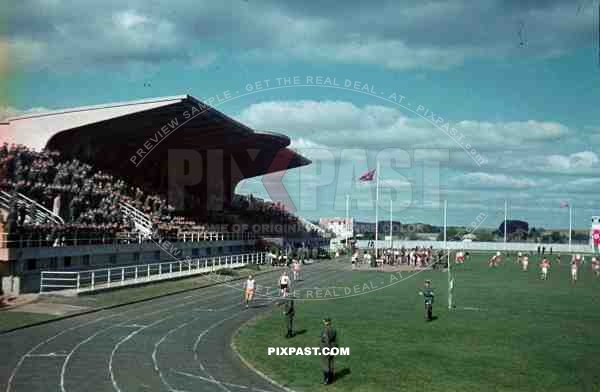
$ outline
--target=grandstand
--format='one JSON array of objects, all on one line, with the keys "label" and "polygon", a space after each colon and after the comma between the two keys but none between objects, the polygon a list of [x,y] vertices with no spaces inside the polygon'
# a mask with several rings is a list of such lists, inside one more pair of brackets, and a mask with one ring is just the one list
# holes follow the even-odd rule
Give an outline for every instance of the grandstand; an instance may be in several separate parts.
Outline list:
[{"label": "grandstand", "polygon": [[[274,203],[249,196],[235,195],[235,187],[243,179],[309,164],[309,160],[288,149],[290,139],[280,134],[256,132],[188,95],[70,109],[12,118],[0,125],[0,134],[9,141],[0,148],[0,261],[4,262],[0,274],[11,279],[22,279],[20,290],[35,291],[39,288],[39,275],[42,270],[71,270],[159,262],[170,256],[157,247],[156,238],[178,244],[178,258],[244,254],[256,251],[261,236],[277,236],[296,246],[308,243],[317,247],[326,246],[319,230]],[[187,165],[200,171],[192,176],[182,169]],[[178,123],[167,136],[166,128]],[[168,156],[173,151],[177,151],[175,161]]]}]

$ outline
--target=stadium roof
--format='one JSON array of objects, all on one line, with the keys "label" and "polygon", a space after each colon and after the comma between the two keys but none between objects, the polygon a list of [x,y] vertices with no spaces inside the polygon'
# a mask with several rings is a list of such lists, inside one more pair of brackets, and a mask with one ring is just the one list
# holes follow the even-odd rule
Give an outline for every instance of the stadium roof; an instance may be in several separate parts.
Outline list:
[{"label": "stadium roof", "polygon": [[240,176],[230,179],[236,183],[242,179],[310,164],[308,159],[287,148],[291,141],[286,135],[270,132],[258,132],[220,112],[190,95],[172,96],[65,109],[40,113],[32,113],[10,118],[0,124],[0,141],[22,144],[35,149],[47,148],[60,151],[65,157],[76,158],[89,163],[100,169],[116,172],[126,177],[145,178],[135,183],[160,182],[155,172],[167,159],[170,150],[177,149],[195,150],[202,153],[211,150],[225,151],[224,160],[234,160],[243,172]]}]

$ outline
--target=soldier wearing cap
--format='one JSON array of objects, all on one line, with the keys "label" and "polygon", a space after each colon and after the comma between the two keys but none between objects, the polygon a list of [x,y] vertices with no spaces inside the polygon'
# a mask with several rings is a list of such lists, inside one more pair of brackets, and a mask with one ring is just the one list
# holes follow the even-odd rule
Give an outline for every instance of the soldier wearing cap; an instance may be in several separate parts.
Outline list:
[{"label": "soldier wearing cap", "polygon": [[[320,345],[321,351],[326,347],[331,350],[332,348],[337,347],[337,334],[335,329],[331,324],[331,319],[328,317],[323,320],[324,324],[324,327],[321,333],[320,341]],[[325,355],[321,354],[321,363],[324,377],[323,384],[332,384],[334,377],[334,355]]]},{"label": "soldier wearing cap", "polygon": [[290,297],[285,303],[284,310],[283,314],[286,316],[287,320],[287,331],[286,338],[290,338],[294,336],[293,329],[293,321],[295,314],[294,302],[293,297]]},{"label": "soldier wearing cap", "polygon": [[434,293],[432,288],[431,287],[431,282],[430,280],[426,280],[424,289],[418,294],[422,295],[424,297],[425,305],[425,317],[427,321],[431,321],[432,319],[432,308],[434,300]]}]

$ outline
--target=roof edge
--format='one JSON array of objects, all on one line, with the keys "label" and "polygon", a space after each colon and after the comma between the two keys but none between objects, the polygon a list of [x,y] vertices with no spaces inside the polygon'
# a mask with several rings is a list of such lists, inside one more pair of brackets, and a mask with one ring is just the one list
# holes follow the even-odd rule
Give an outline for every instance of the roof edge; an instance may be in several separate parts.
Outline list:
[{"label": "roof edge", "polygon": [[141,100],[117,102],[71,108],[62,109],[36,113],[25,114],[21,116],[11,117],[3,120],[7,122],[26,119],[55,115],[79,112],[82,111],[104,109],[127,106],[155,103],[159,102],[178,101],[176,100],[182,101],[191,96],[186,94],[184,95],[178,95],[174,96],[150,98]]}]

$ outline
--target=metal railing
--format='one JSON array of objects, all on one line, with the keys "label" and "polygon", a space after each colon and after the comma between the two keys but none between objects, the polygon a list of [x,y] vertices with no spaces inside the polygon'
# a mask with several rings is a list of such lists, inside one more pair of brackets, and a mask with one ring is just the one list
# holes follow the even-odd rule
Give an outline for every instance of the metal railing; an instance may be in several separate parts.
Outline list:
[{"label": "metal railing", "polygon": [[81,271],[42,271],[40,278],[40,294],[66,290],[77,293],[97,291],[110,288],[140,284],[157,281],[209,273],[224,269],[240,268],[250,264],[264,264],[267,259],[267,253],[252,253],[245,254],[211,257],[160,263],[106,268]]},{"label": "metal railing", "polygon": [[255,233],[247,232],[238,233],[236,232],[197,232],[187,231],[185,232],[179,232],[177,236],[177,240],[183,242],[194,241],[198,242],[203,241],[220,241],[243,240],[252,240],[256,239]]},{"label": "metal railing", "polygon": [[134,226],[143,236],[147,237],[151,236],[153,231],[153,227],[152,222],[148,216],[134,207],[124,202],[120,202],[121,211],[126,217],[130,218],[134,222]]},{"label": "metal railing", "polygon": [[[0,233],[0,248],[29,248],[52,247],[80,246],[101,245],[114,245],[139,244],[152,243],[152,239],[141,237],[138,233],[130,232],[122,232],[109,235],[94,237],[84,236],[77,236],[77,231],[72,234],[63,238],[61,234],[49,237],[43,233],[33,233],[26,235]],[[184,232],[176,235],[164,234],[160,238],[173,243],[182,242],[207,242],[230,241],[244,241],[255,240],[256,236],[252,233],[229,233],[207,232]]]},{"label": "metal railing", "polygon": [[27,212],[27,215],[32,222],[42,224],[48,222],[56,224],[64,224],[63,219],[39,203],[18,192],[11,194],[4,191],[0,191],[0,206],[8,210],[13,200],[16,202],[16,206],[25,208]]}]

